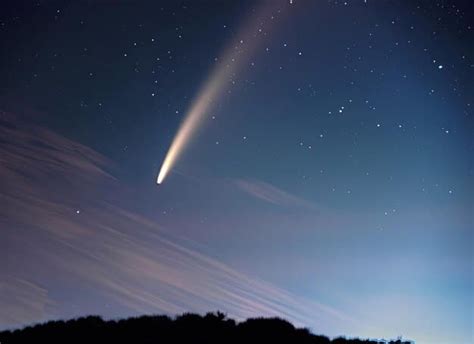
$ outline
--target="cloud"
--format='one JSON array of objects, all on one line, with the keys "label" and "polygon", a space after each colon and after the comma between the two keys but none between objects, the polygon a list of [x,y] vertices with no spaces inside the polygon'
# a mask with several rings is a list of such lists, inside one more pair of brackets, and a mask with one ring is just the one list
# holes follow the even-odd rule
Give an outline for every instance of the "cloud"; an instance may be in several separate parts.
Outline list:
[{"label": "cloud", "polygon": [[37,321],[45,319],[47,312],[47,308],[53,305],[53,301],[49,298],[47,290],[29,281],[11,276],[2,276],[0,283],[0,303],[2,306],[0,313],[0,324],[7,326],[14,326],[20,323]]},{"label": "cloud", "polygon": [[316,209],[317,205],[304,199],[289,193],[270,184],[262,181],[254,180],[250,181],[238,179],[233,181],[241,190],[256,198],[275,205],[290,207],[298,207]]},{"label": "cloud", "polygon": [[[3,237],[0,246],[0,276],[2,292],[0,315],[0,327],[17,326],[58,316],[77,315],[92,313],[115,316],[119,309],[123,314],[146,313],[163,313],[174,314],[186,311],[205,312],[218,309],[238,318],[254,316],[282,316],[298,324],[309,326],[312,318],[324,321],[353,321],[338,310],[294,295],[269,283],[239,272],[216,259],[186,245],[186,239],[175,237],[172,231],[121,204],[116,200],[127,199],[133,203],[133,193],[112,176],[113,165],[109,160],[89,148],[40,127],[24,123],[4,113],[0,118],[0,157],[0,176],[5,186],[0,191],[0,224]],[[312,207],[312,204],[265,183],[238,181],[236,185],[250,194],[274,204],[282,205]],[[116,312],[105,313],[103,304],[113,304]]]}]

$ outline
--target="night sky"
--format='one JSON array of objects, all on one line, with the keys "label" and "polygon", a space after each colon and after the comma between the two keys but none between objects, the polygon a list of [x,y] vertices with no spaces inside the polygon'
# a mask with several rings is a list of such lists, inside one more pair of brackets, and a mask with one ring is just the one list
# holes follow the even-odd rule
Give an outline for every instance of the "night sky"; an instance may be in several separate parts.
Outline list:
[{"label": "night sky", "polygon": [[[114,318],[143,314],[222,311],[235,318],[278,315],[317,333],[381,338],[401,335],[421,343],[470,343],[473,339],[473,214],[474,3],[467,1],[299,0],[251,1],[1,1],[0,18],[0,329],[19,327],[37,322],[93,314]],[[194,105],[204,98],[209,103],[162,185],[155,181],[170,147]],[[205,94],[208,84],[216,86],[211,98]]]}]

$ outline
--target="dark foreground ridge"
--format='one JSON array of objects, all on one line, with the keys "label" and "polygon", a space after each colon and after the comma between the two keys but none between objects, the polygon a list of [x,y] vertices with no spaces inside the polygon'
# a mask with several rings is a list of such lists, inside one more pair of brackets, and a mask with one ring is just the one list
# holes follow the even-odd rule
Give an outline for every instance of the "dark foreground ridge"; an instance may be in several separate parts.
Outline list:
[{"label": "dark foreground ridge", "polygon": [[185,344],[266,343],[315,344],[325,344],[329,343],[338,344],[355,343],[378,344],[413,344],[413,342],[400,339],[391,340],[348,339],[341,337],[330,339],[326,336],[314,335],[306,328],[296,328],[288,321],[278,318],[253,318],[239,323],[232,319],[228,319],[223,313],[209,313],[204,316],[186,313],[173,319],[167,316],[144,316],[119,320],[112,320],[106,321],[97,316],[91,316],[65,321],[52,321],[17,330],[0,332],[0,343],[4,344],[25,343],[118,343],[137,344],[166,343]]}]

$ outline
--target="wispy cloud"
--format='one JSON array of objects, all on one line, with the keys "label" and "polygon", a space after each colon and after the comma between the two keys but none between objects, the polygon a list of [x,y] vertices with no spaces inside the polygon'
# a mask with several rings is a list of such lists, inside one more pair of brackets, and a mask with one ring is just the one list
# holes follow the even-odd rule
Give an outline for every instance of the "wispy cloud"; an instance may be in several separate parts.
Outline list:
[{"label": "wispy cloud", "polygon": [[317,208],[316,204],[294,195],[273,185],[262,181],[254,180],[246,180],[238,179],[233,182],[243,191],[254,197],[269,203],[281,206],[310,208],[315,209]]},{"label": "wispy cloud", "polygon": [[38,321],[46,318],[49,307],[53,307],[53,302],[49,297],[47,290],[27,280],[6,275],[2,275],[0,282],[0,304],[2,305],[0,313],[0,323],[4,326],[15,326],[21,323]]},{"label": "wispy cloud", "polygon": [[[309,326],[312,319],[353,321],[338,310],[294,295],[274,285],[239,272],[216,259],[185,245],[186,241],[176,237],[170,231],[142,215],[125,208],[115,201],[129,192],[108,172],[114,167],[107,159],[90,149],[43,128],[29,126],[4,116],[0,128],[0,154],[1,158],[0,177],[5,185],[0,191],[1,202],[7,206],[0,207],[0,223],[5,247],[0,253],[1,289],[8,291],[0,309],[0,327],[25,324],[61,315],[75,302],[99,299],[134,313],[178,313],[186,311],[202,312],[219,309],[237,318],[256,316],[282,316],[302,325]],[[294,196],[266,183],[237,181],[239,187],[253,196],[277,205],[313,207],[311,203]],[[100,313],[101,308],[81,306],[75,315],[92,312]],[[70,299],[61,298],[56,290],[67,290]],[[18,252],[22,252],[22,260],[17,259]],[[107,197],[111,192],[115,197]]]}]

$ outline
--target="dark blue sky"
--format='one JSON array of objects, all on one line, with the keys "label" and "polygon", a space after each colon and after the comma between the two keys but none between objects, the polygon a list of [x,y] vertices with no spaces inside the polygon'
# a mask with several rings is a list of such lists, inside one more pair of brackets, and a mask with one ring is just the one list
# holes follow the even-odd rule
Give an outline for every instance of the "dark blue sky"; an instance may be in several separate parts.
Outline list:
[{"label": "dark blue sky", "polygon": [[[0,327],[11,327],[49,319],[93,313],[113,317],[144,313],[223,310],[237,317],[278,314],[323,333],[383,337],[403,335],[423,343],[457,343],[472,340],[473,274],[473,138],[473,5],[468,1],[291,1],[273,2],[265,20],[276,21],[271,30],[263,29],[253,49],[246,48],[250,39],[240,36],[248,17],[259,15],[257,1],[157,1],[5,2],[0,13],[0,109],[2,113],[0,210],[2,235],[0,273],[6,293],[0,299]],[[157,174],[175,134],[227,46],[236,44],[248,50],[235,74],[230,75],[199,128],[162,185],[155,184]]]}]

